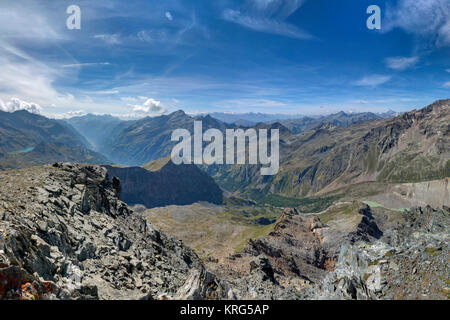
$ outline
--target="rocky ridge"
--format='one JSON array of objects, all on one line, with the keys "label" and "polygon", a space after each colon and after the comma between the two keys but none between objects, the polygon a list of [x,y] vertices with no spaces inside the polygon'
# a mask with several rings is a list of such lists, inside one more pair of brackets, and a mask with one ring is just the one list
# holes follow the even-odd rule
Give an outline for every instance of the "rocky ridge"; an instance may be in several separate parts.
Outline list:
[{"label": "rocky ridge", "polygon": [[37,167],[15,171],[0,172],[0,264],[0,298],[23,299],[152,299],[165,298],[198,299],[226,297],[228,293],[217,278],[206,270],[197,255],[179,241],[161,232],[138,214],[132,212],[120,199],[120,180],[108,178],[106,169],[98,166],[86,166],[64,163],[57,163],[51,166]]},{"label": "rocky ridge", "polygon": [[436,210],[430,207],[420,208],[420,207],[404,213],[405,223],[399,224],[388,230],[386,237],[373,243],[360,243],[356,245],[343,245],[340,252],[336,268],[326,276],[320,284],[319,289],[312,293],[313,299],[449,299],[450,292],[448,263],[449,255],[449,248],[448,244],[450,233],[449,223],[450,213],[450,208],[446,207]]}]

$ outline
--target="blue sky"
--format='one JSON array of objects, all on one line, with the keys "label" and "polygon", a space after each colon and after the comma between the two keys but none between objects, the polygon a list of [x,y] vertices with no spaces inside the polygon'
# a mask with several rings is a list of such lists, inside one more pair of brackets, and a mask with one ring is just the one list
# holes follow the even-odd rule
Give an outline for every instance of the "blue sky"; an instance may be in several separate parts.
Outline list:
[{"label": "blue sky", "polygon": [[[450,97],[450,0],[344,0],[247,0],[243,1],[221,0],[167,0],[163,1],[141,0],[107,0],[100,1],[74,0],[24,1],[3,1],[0,5],[0,110],[30,109],[56,118],[85,113],[108,113],[124,117],[152,116],[181,109],[191,113],[208,112],[251,112],[305,114],[321,114],[341,111],[403,111],[424,106],[438,99]],[[66,8],[73,3],[81,8],[81,30],[68,30],[66,26]],[[367,7],[374,4],[380,6],[382,19],[381,30],[370,30],[366,28]]]}]

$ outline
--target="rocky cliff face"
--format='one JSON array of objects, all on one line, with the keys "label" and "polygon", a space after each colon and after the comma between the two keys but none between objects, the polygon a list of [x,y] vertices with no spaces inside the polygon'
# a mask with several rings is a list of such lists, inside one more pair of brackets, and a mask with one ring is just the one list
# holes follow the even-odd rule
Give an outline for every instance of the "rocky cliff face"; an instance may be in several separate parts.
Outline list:
[{"label": "rocky cliff face", "polygon": [[164,297],[191,299],[220,298],[227,294],[217,278],[207,271],[196,254],[180,242],[162,233],[138,214],[133,212],[119,199],[120,183],[117,179],[109,179],[106,169],[98,166],[86,166],[67,164],[56,164],[49,166],[0,172],[0,298],[37,299],[153,299]]}]

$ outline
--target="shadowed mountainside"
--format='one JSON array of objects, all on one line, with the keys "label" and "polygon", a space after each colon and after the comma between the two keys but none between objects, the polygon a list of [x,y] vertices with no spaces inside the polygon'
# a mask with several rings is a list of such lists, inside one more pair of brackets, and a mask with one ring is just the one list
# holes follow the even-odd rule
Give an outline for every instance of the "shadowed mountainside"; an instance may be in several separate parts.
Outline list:
[{"label": "shadowed mountainside", "polygon": [[108,173],[112,178],[114,176],[119,178],[122,186],[122,190],[121,194],[122,200],[131,205],[140,204],[144,205],[149,208],[168,205],[180,205],[191,204],[198,201],[206,201],[217,204],[222,203],[222,192],[212,178],[202,171],[195,165],[174,165],[168,156],[168,158],[158,160],[157,164],[154,162],[148,164],[143,167],[128,167],[106,166]]}]

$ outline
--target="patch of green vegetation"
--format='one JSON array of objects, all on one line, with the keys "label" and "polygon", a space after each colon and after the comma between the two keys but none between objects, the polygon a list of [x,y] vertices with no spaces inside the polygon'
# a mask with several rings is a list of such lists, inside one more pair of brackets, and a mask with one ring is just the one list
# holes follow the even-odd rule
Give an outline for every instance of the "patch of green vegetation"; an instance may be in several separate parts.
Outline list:
[{"label": "patch of green vegetation", "polygon": [[400,212],[404,212],[410,210],[407,208],[388,208],[376,202],[372,201],[365,200],[367,201],[363,201],[363,202],[372,208],[379,208],[377,207],[385,208],[391,210]]},{"label": "patch of green vegetation", "polygon": [[438,254],[437,249],[433,247],[427,247],[425,250],[425,252],[432,256],[437,256]]},{"label": "patch of green vegetation", "polygon": [[354,214],[359,207],[360,203],[355,201],[355,202],[348,204],[342,206],[334,207],[319,215],[320,220],[324,223],[328,223],[330,221],[334,220],[340,216],[343,215],[349,215]]},{"label": "patch of green vegetation", "polygon": [[366,161],[367,163],[367,168],[369,173],[371,173],[375,172],[377,167],[378,161],[378,153],[375,146],[371,146],[368,152]]},{"label": "patch of green vegetation", "polygon": [[333,196],[321,198],[299,198],[285,197],[280,195],[274,194],[270,194],[261,199],[258,203],[261,205],[266,205],[274,207],[288,207],[297,208],[301,212],[306,212],[317,213],[323,211],[329,207],[333,202],[340,198],[340,196]]},{"label": "patch of green vegetation", "polygon": [[249,189],[246,194],[247,194],[249,198],[255,201],[260,202],[265,196],[268,190],[262,189],[264,190],[254,189]]},{"label": "patch of green vegetation", "polygon": [[278,209],[272,209],[265,207],[229,207],[220,215],[222,219],[227,221],[231,221],[248,226],[264,226],[275,223],[276,219],[280,216],[282,210]]},{"label": "patch of green vegetation", "polygon": [[435,155],[429,155],[425,156],[419,152],[412,152],[413,150],[409,151],[413,153],[404,152],[393,157],[393,159],[386,164],[376,179],[379,181],[388,181],[397,183],[416,182],[441,179],[449,176],[450,171],[448,162],[444,165],[440,163],[440,157]]},{"label": "patch of green vegetation", "polygon": [[382,207],[382,205],[376,202],[372,201],[363,201],[363,203],[364,203],[371,207],[371,208]]},{"label": "patch of green vegetation", "polygon": [[242,239],[239,244],[235,247],[235,251],[236,253],[242,251],[245,247],[246,246],[249,239],[256,240],[263,237],[267,235],[274,230],[274,228],[275,224],[269,224],[271,225],[254,227],[250,228],[243,233],[242,238]]},{"label": "patch of green vegetation", "polygon": [[375,261],[371,261],[368,265],[368,266],[377,265],[379,264],[379,261],[377,260],[373,260]]}]

